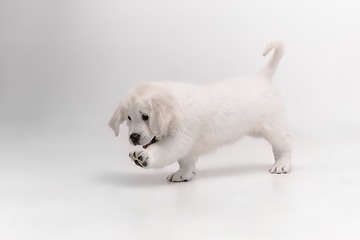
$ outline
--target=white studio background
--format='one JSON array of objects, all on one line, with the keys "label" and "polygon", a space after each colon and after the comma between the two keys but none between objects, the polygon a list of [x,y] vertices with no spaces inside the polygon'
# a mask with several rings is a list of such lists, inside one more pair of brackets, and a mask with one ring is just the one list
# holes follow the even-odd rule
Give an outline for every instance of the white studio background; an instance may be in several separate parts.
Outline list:
[{"label": "white studio background", "polygon": [[280,39],[285,43],[287,51],[274,82],[282,93],[287,103],[290,121],[296,127],[328,128],[358,126],[360,115],[356,108],[360,77],[358,57],[360,53],[360,22],[357,1],[254,1],[1,1],[1,43],[1,86],[1,124],[36,127],[63,119],[74,121],[85,118],[87,122],[106,119],[121,95],[137,82],[153,80],[170,80],[200,82],[212,81],[234,76],[255,73],[266,61],[260,54],[268,41]]},{"label": "white studio background", "polygon": [[[75,175],[78,167],[93,172],[118,161],[129,147],[126,138],[126,128],[122,128],[120,139],[115,141],[107,123],[115,107],[123,94],[137,82],[164,80],[204,83],[235,76],[253,74],[269,59],[262,58],[262,51],[269,41],[280,40],[285,44],[286,54],[279,67],[274,82],[284,99],[296,142],[312,145],[312,140],[332,142],[316,154],[344,162],[349,168],[351,164],[343,156],[359,161],[360,113],[359,107],[360,99],[360,2],[355,0],[308,0],[296,1],[274,0],[233,1],[193,0],[174,1],[158,0],[135,0],[131,1],[97,0],[84,1],[78,0],[49,1],[41,0],[0,0],[0,171],[3,190],[0,202],[5,212],[0,222],[7,224],[7,231],[1,230],[10,240],[10,230],[23,229],[22,233],[50,239],[46,233],[40,234],[21,221],[21,209],[13,216],[11,211],[18,208],[17,196],[23,205],[29,200],[36,202],[36,195],[16,193],[12,184],[20,179],[31,182],[33,171],[42,176],[47,166],[52,169],[66,163],[66,169],[72,165],[74,172],[65,172],[65,166],[58,168],[70,176]],[[298,144],[295,158],[300,161],[306,153],[300,151],[306,148]],[[41,182],[51,181],[52,173],[42,177]],[[348,144],[339,150],[337,144]],[[74,234],[75,229],[65,228]],[[129,167],[124,163],[118,163],[123,167]],[[359,172],[359,164],[354,169]]]}]

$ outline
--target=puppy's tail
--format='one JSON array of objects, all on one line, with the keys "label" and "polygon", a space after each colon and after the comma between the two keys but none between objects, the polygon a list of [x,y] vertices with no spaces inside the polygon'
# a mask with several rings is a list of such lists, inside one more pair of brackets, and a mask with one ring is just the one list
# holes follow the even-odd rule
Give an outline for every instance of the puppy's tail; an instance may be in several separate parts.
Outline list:
[{"label": "puppy's tail", "polygon": [[263,53],[263,56],[266,56],[273,48],[274,50],[274,52],[269,62],[260,70],[258,74],[267,78],[271,78],[274,74],[280,61],[284,54],[284,47],[282,43],[277,41],[275,42],[270,42],[266,47]]}]

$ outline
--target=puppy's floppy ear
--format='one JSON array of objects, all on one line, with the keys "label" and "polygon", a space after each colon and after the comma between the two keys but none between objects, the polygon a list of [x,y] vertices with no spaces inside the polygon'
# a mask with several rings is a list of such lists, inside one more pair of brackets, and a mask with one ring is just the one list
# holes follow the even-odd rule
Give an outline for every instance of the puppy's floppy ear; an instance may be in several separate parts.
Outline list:
[{"label": "puppy's floppy ear", "polygon": [[149,100],[151,108],[151,113],[149,125],[150,129],[159,137],[163,137],[168,135],[169,131],[175,122],[176,121],[177,111],[176,103],[172,96],[168,94],[158,94]]},{"label": "puppy's floppy ear", "polygon": [[124,108],[122,103],[120,103],[116,109],[108,124],[110,128],[114,131],[116,138],[119,134],[119,128],[120,124],[124,122],[126,117],[124,112]]}]

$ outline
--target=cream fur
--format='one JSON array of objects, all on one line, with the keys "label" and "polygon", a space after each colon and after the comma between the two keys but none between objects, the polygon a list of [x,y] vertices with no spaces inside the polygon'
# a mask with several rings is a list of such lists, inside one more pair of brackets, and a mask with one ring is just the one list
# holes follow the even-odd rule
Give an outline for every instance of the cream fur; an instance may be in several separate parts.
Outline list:
[{"label": "cream fur", "polygon": [[[271,173],[286,173],[290,171],[290,163],[292,150],[290,135],[285,119],[283,106],[279,94],[272,85],[270,81],[284,53],[282,44],[278,42],[272,42],[265,49],[264,56],[274,49],[274,54],[268,63],[261,69],[257,75],[232,79],[205,85],[201,85],[173,82],[154,82],[142,83],[134,87],[123,99],[108,124],[114,130],[116,137],[119,132],[119,125],[130,116],[132,121],[126,120],[129,127],[129,134],[136,133],[141,134],[139,145],[147,145],[155,136],[159,141],[142,150],[133,151],[128,156],[138,165],[145,168],[160,168],[177,161],[181,168],[167,178],[170,182],[190,181],[196,172],[195,164],[198,157],[211,152],[224,145],[232,143],[245,135],[264,138],[272,145],[275,161],[270,170]],[[145,121],[141,118],[142,114],[149,115],[149,120]]]}]

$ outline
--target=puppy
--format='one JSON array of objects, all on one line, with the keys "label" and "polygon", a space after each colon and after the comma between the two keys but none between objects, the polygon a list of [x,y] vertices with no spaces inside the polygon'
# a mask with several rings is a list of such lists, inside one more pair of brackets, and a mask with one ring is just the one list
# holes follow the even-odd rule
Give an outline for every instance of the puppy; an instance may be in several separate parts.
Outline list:
[{"label": "puppy", "polygon": [[129,156],[137,166],[144,168],[160,168],[177,161],[180,167],[178,171],[169,175],[166,180],[173,182],[186,182],[192,179],[196,173],[196,162],[199,156],[209,153],[223,145],[232,143],[245,135],[265,139],[272,145],[275,162],[269,171],[272,173],[283,174],[290,172],[292,149],[290,135],[286,122],[282,103],[279,95],[272,85],[270,81],[283,55],[284,51],[282,44],[278,42],[272,42],[266,47],[263,55],[266,56],[270,51],[274,50],[272,58],[255,76],[236,78],[205,85],[171,82],[148,82],[137,85],[123,98],[112,117],[109,124],[117,137],[119,133],[119,125],[126,121],[129,128],[129,142],[134,145],[141,145],[143,149],[130,152]]}]

